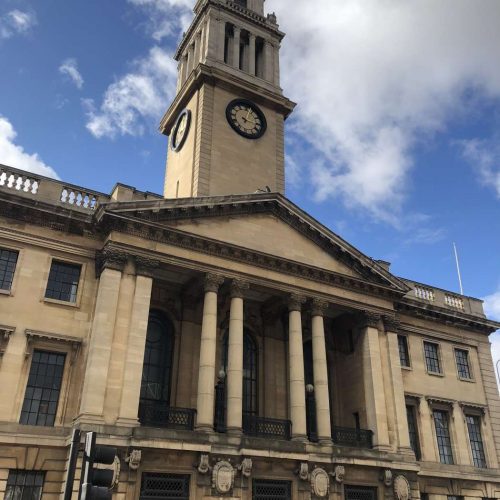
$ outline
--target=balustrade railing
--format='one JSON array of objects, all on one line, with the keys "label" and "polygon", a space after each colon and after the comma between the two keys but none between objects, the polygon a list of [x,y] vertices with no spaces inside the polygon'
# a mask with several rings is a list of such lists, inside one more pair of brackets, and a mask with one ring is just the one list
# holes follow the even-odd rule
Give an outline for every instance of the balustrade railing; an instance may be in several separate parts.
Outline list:
[{"label": "balustrade railing", "polygon": [[260,417],[249,415],[243,415],[243,430],[246,435],[256,437],[271,438],[287,440],[291,440],[291,422],[288,420],[284,420]]},{"label": "balustrade railing", "polygon": [[98,196],[90,192],[86,191],[79,190],[67,187],[63,187],[61,194],[60,201],[62,204],[66,204],[90,210],[94,210],[97,204],[98,200]]},{"label": "balustrade railing", "polygon": [[419,299],[424,300],[431,302],[433,302],[435,297],[434,298],[434,293],[433,289],[421,286],[416,286],[414,290],[415,294],[415,297]]},{"label": "balustrade railing", "polygon": [[37,195],[40,184],[40,179],[35,176],[29,175],[18,171],[8,169],[0,165],[0,186],[15,191],[27,193],[34,195]]},{"label": "balustrade railing", "polygon": [[362,448],[373,448],[373,432],[369,430],[358,429],[354,428],[336,427],[332,427],[332,438],[334,443],[338,445]]},{"label": "balustrade railing", "polygon": [[445,294],[445,304],[450,307],[454,308],[461,311],[464,310],[464,302],[462,298],[458,296],[449,294]]},{"label": "balustrade railing", "polygon": [[168,407],[163,404],[154,402],[140,403],[139,408],[139,420],[142,426],[167,428],[185,430],[193,430],[195,421],[196,410],[192,409]]}]

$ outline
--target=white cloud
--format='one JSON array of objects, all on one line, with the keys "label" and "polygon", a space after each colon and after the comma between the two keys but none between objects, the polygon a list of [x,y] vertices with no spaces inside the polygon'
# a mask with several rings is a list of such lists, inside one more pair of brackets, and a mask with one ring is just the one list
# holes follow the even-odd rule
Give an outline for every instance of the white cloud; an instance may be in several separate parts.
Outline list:
[{"label": "white cloud", "polygon": [[402,211],[414,162],[413,150],[419,142],[445,130],[454,118],[466,116],[468,111],[466,95],[472,93],[486,99],[498,100],[500,96],[500,66],[498,62],[500,3],[496,0],[451,0],[408,2],[397,0],[316,0],[312,9],[310,0],[294,0],[294,9],[289,9],[289,0],[267,0],[267,10],[276,10],[281,27],[287,34],[282,50],[282,84],[286,93],[299,103],[295,115],[294,132],[310,141],[316,154],[310,170],[317,201],[340,196],[349,206],[358,206],[379,218],[394,221]]},{"label": "white cloud", "polygon": [[88,130],[97,138],[117,136],[117,134],[140,135],[145,131],[145,118],[149,124],[155,119],[159,119],[171,101],[175,93],[177,74],[177,68],[171,54],[155,46],[150,51],[146,58],[135,61],[133,71],[125,75],[109,86],[105,93],[100,109],[96,110],[93,101],[87,100],[83,102],[87,110],[88,121],[86,125]]},{"label": "white cloud", "polygon": [[[483,298],[484,302],[484,309],[486,314],[488,318],[493,320],[500,321],[500,286],[497,291],[488,296]],[[489,338],[492,343],[492,353],[493,359],[495,363],[500,359],[500,331],[498,331]]]},{"label": "white cloud", "polygon": [[0,115],[0,163],[9,166],[49,177],[58,178],[57,174],[52,168],[48,166],[39,158],[38,154],[30,154],[24,151],[23,147],[15,143],[17,134],[12,124],[7,118]]},{"label": "white cloud", "polygon": [[6,39],[18,34],[24,34],[30,31],[32,27],[36,25],[36,15],[32,12],[28,12],[14,9],[1,16],[0,17],[0,39]]},{"label": "white cloud", "polygon": [[164,38],[171,35],[177,35],[179,31],[185,30],[188,27],[192,17],[192,8],[195,3],[191,0],[128,0],[128,2],[143,9],[148,15],[147,30],[155,41],[159,42]]},{"label": "white cloud", "polygon": [[84,83],[84,79],[79,71],[78,66],[76,59],[72,58],[69,58],[62,62],[59,68],[59,72],[64,75],[70,78],[70,79],[78,89],[82,88]]},{"label": "white cloud", "polygon": [[498,197],[500,198],[500,140],[490,140],[472,139],[458,142],[462,147],[463,156],[469,161],[477,172],[482,182],[494,188]]}]

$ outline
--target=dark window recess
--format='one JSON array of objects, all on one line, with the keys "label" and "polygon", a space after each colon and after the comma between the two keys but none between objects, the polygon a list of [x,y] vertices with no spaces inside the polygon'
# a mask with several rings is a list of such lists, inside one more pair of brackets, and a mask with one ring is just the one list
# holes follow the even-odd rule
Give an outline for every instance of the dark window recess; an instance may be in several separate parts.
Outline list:
[{"label": "dark window recess", "polygon": [[402,335],[398,335],[398,342],[400,361],[401,366],[406,367],[410,367],[410,361],[408,345],[408,340],[406,336]]},{"label": "dark window recess", "polygon": [[165,500],[189,500],[189,490],[190,476],[188,475],[167,474],[159,473],[142,473],[140,500],[158,499]]},{"label": "dark window recess", "polygon": [[377,496],[377,492],[376,488],[365,487],[357,486],[350,486],[346,485],[344,489],[345,491],[345,500],[376,500]]},{"label": "dark window recess", "polygon": [[463,496],[453,495],[447,495],[447,500],[463,500]]},{"label": "dark window recess", "polygon": [[441,367],[439,357],[439,345],[431,342],[424,342],[424,348],[426,364],[427,369],[429,372],[441,374]]},{"label": "dark window recess", "polygon": [[354,412],[356,413],[353,413],[355,428],[356,430],[360,430],[361,426],[360,421],[360,416],[359,412]]},{"label": "dark window recess", "polygon": [[10,470],[8,477],[5,494],[5,500],[39,500],[41,497],[45,472],[40,472],[21,470]]},{"label": "dark window recess", "polygon": [[433,414],[436,432],[436,436],[437,440],[440,458],[440,462],[446,464],[454,464],[451,442],[449,428],[449,419],[447,411],[434,410]]},{"label": "dark window recess", "polygon": [[57,261],[52,261],[45,297],[52,299],[75,303],[76,301],[81,271],[81,266]]},{"label": "dark window recess", "polygon": [[469,363],[469,354],[467,350],[459,349],[455,349],[455,355],[458,373],[459,377],[465,379],[472,379]]},{"label": "dark window recess", "polygon": [[429,500],[429,496],[428,493],[420,493],[420,500]]},{"label": "dark window recess", "polygon": [[291,500],[291,481],[285,481],[261,479],[254,479],[252,489],[252,500]]},{"label": "dark window recess", "polygon": [[481,417],[472,415],[467,415],[466,419],[468,430],[470,443],[473,459],[474,465],[479,468],[487,468],[486,460],[481,432]]},{"label": "dark window recess", "polygon": [[32,357],[32,361],[21,414],[20,423],[28,425],[53,426],[57,410],[65,362],[65,354],[34,350]]},{"label": "dark window recess", "polygon": [[421,457],[418,434],[418,430],[416,418],[415,407],[411,405],[406,406],[408,426],[410,443],[411,447],[415,454],[418,461]]},{"label": "dark window recess", "polygon": [[9,291],[11,290],[14,274],[18,258],[18,252],[4,249],[0,249],[0,290],[5,290]]}]

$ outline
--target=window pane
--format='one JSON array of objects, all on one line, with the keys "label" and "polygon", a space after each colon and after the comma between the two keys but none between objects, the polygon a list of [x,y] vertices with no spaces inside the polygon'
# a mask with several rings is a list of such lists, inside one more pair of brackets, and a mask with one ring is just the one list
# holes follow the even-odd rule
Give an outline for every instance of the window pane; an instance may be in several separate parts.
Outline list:
[{"label": "window pane", "polygon": [[416,456],[417,460],[420,460],[420,452],[418,435],[418,431],[416,419],[415,407],[410,405],[406,407],[408,424],[410,443],[411,447],[414,452]]},{"label": "window pane", "polygon": [[44,477],[45,472],[39,472],[19,470],[10,470],[9,473],[5,494],[6,500],[40,500],[42,492]]},{"label": "window pane", "polygon": [[398,342],[400,361],[401,366],[406,367],[410,367],[410,362],[407,337],[402,335],[398,335]]},{"label": "window pane", "polygon": [[471,373],[469,363],[468,355],[468,351],[460,349],[455,349],[455,354],[457,366],[458,374],[460,378],[471,379]]},{"label": "window pane", "polygon": [[74,303],[76,300],[79,281],[80,280],[81,266],[56,261],[52,261],[45,297]]},{"label": "window pane", "polygon": [[439,348],[437,344],[429,342],[424,342],[424,348],[427,370],[430,372],[437,373],[441,373],[441,369],[438,350]]},{"label": "window pane", "polygon": [[65,354],[59,353],[48,353],[36,350],[33,353],[31,366],[21,414],[20,423],[30,425],[53,426],[55,419],[62,381],[62,373],[64,365]]},{"label": "window pane", "polygon": [[441,463],[450,464],[454,464],[449,428],[449,424],[448,413],[445,411],[434,410],[433,414],[436,432],[436,435]]},{"label": "window pane", "polygon": [[474,465],[481,468],[486,468],[486,461],[483,444],[481,432],[481,420],[479,416],[466,415],[466,418],[470,442]]},{"label": "window pane", "polygon": [[17,262],[18,256],[18,252],[4,249],[0,249],[0,290],[11,290],[14,273]]}]

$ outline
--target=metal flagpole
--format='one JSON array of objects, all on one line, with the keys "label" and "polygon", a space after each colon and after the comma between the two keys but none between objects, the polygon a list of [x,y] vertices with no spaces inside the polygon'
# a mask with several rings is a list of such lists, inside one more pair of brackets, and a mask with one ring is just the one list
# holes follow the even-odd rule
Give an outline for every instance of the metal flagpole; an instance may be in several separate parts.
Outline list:
[{"label": "metal flagpole", "polygon": [[462,296],[464,295],[463,290],[461,275],[459,263],[458,253],[457,250],[456,245],[457,244],[453,243],[454,250],[456,263],[458,276],[460,289],[460,292]]}]

